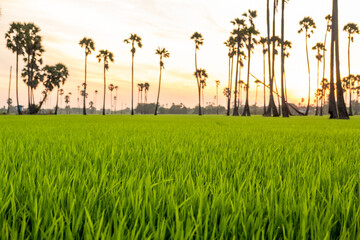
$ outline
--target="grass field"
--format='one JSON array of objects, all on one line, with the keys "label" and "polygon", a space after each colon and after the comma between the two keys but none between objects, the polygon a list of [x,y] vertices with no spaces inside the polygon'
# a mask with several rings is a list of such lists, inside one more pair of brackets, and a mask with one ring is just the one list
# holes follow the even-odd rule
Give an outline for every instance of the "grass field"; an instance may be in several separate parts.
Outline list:
[{"label": "grass field", "polygon": [[230,118],[222,116],[104,116],[1,116],[0,124],[0,239],[22,239],[26,238],[35,239],[108,239],[269,239],[360,239],[360,152],[359,148],[360,132],[360,117],[348,121],[332,121],[325,118],[305,117],[294,117],[289,119],[253,117],[249,118]]}]

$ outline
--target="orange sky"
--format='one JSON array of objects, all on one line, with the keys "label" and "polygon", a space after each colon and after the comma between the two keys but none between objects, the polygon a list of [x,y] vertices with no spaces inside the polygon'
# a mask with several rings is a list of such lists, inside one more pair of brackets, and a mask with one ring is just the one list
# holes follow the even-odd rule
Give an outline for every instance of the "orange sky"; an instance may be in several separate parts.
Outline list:
[{"label": "orange sky", "polygon": [[[236,0],[216,1],[212,0],[61,0],[0,0],[2,15],[0,19],[0,78],[0,107],[6,104],[10,64],[15,68],[15,56],[5,46],[4,35],[12,21],[22,21],[33,22],[41,28],[46,52],[44,56],[45,64],[65,63],[69,69],[70,76],[64,88],[65,93],[72,92],[71,106],[76,107],[76,86],[81,85],[84,73],[84,50],[77,44],[83,36],[92,37],[96,45],[96,50],[107,49],[115,54],[115,63],[111,64],[108,74],[108,84],[112,83],[119,86],[118,108],[130,104],[131,59],[130,46],[123,43],[124,39],[129,37],[131,33],[136,33],[143,38],[143,48],[137,50],[135,58],[135,84],[146,81],[150,82],[149,102],[154,102],[156,98],[158,78],[158,56],[154,54],[157,46],[166,47],[172,56],[165,60],[165,69],[160,100],[161,104],[182,103],[193,107],[197,102],[197,88],[195,78],[191,75],[194,71],[194,46],[190,38],[193,32],[198,31],[202,33],[205,39],[204,46],[199,50],[198,66],[207,70],[209,77],[205,93],[206,102],[214,101],[215,89],[215,80],[221,80],[219,103],[225,105],[225,98],[222,93],[223,88],[227,86],[228,70],[227,50],[223,44],[232,29],[231,20],[250,9],[258,9],[258,17],[255,22],[262,35],[266,35],[266,23],[265,0],[240,1]],[[324,17],[331,12],[331,0],[309,0],[297,1],[291,0],[286,7],[286,38],[294,43],[290,58],[286,63],[289,98],[291,102],[298,103],[300,98],[307,96],[307,71],[304,36],[297,33],[299,27],[298,22],[305,16],[313,17],[317,25],[317,30],[309,41],[309,48],[324,39],[325,27]],[[102,66],[96,62],[96,52],[89,57],[88,76],[89,101],[94,99],[94,89],[99,90],[97,107],[101,106],[102,82]],[[342,0],[340,7],[340,29],[348,22],[360,23],[357,11],[359,4],[358,0]],[[352,50],[352,66],[353,74],[360,74],[360,38],[356,35]],[[257,46],[252,59],[252,73],[262,79],[262,60],[261,47]],[[343,76],[347,75],[347,36],[342,31],[340,35],[341,51],[341,67]],[[310,50],[312,85],[312,97],[316,87],[316,69],[315,52]],[[26,85],[20,83],[20,103],[26,105]],[[255,102],[255,85],[251,79],[250,104]],[[12,93],[11,97],[15,100],[15,79],[13,76]],[[51,105],[55,104],[55,94],[51,94]],[[36,94],[36,100],[41,99],[40,88]],[[246,68],[241,73],[245,81]],[[137,104],[137,93],[134,100]],[[258,102],[263,103],[260,96]],[[278,56],[277,63],[281,62]],[[50,107],[49,101],[46,107]]]}]

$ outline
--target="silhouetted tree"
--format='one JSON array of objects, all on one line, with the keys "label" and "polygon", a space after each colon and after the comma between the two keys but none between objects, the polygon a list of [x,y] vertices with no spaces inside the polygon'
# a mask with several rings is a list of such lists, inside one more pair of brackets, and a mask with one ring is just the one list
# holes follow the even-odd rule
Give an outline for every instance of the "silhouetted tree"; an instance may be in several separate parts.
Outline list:
[{"label": "silhouetted tree", "polygon": [[263,88],[264,86],[263,91],[264,110],[263,114],[265,117],[266,113],[266,55],[268,52],[268,48],[266,47],[267,39],[266,37],[261,37],[259,42],[263,45],[262,46],[263,50],[262,49],[263,57]]},{"label": "silhouetted tree", "polygon": [[[199,78],[200,86],[200,96],[203,95],[203,91],[205,86],[206,86],[206,80],[208,77],[208,75],[205,69],[198,69],[194,74],[194,75],[198,80]],[[201,110],[200,111],[201,104],[201,99],[200,101],[199,108],[199,113]],[[203,101],[204,103],[204,100]]]},{"label": "silhouetted tree", "polygon": [[350,50],[351,42],[355,41],[354,40],[354,35],[356,34],[360,34],[360,31],[358,25],[354,23],[349,23],[344,26],[343,31],[345,31],[348,35],[348,61],[349,79],[350,83],[349,100],[349,115],[352,116],[353,114],[351,102],[352,100],[352,92],[351,88],[353,84],[352,81],[353,77],[349,77],[351,76],[351,69],[350,54]]},{"label": "silhouetted tree", "polygon": [[55,113],[53,114],[57,115],[58,105],[59,98],[59,94],[60,90],[59,91],[60,86],[64,85],[69,75],[69,74],[68,70],[66,66],[60,63],[57,63],[53,68],[51,72],[52,77],[52,81],[55,87],[57,87],[57,98],[56,102]]},{"label": "silhouetted tree", "polygon": [[129,38],[124,40],[125,43],[127,44],[131,44],[132,62],[132,71],[131,69],[132,75],[132,79],[131,96],[131,115],[134,115],[133,100],[134,82],[134,58],[136,51],[136,49],[135,45],[136,45],[140,48],[142,48],[142,39],[136,34],[131,34]]},{"label": "silhouetted tree", "polygon": [[100,50],[98,56],[97,54],[96,59],[97,57],[99,64],[102,60],[104,64],[104,88],[103,105],[103,113],[101,114],[105,115],[105,106],[106,88],[106,71],[110,70],[109,69],[109,64],[110,62],[114,62],[114,57],[113,53],[107,50]]},{"label": "silhouetted tree", "polygon": [[309,59],[308,48],[308,40],[314,32],[314,29],[316,29],[316,25],[314,21],[311,17],[305,17],[304,19],[299,22],[299,24],[301,27],[299,31],[298,32],[299,34],[303,32],[305,33],[306,52],[308,69],[309,79],[308,101],[308,102],[306,110],[305,115],[308,115],[309,110],[310,106],[310,100],[311,82],[311,76]]},{"label": "silhouetted tree", "polygon": [[[164,69],[164,65],[163,58],[168,58],[170,57],[170,53],[164,48],[160,48],[160,46],[155,52],[156,55],[159,55],[160,59],[159,64],[160,69],[159,78],[159,82],[157,98],[155,110],[154,115],[157,115],[159,103],[160,91],[161,85],[162,73],[162,69]],[[146,93],[146,90],[145,91]]]},{"label": "silhouetted tree", "polygon": [[21,113],[19,105],[18,76],[19,56],[25,55],[24,54],[24,31],[22,23],[18,22],[12,22],[8,31],[5,35],[6,43],[6,47],[16,54],[16,95],[17,109],[19,116]]},{"label": "silhouetted tree", "polygon": [[[320,42],[319,42],[311,49],[317,51],[316,60],[317,58],[317,89],[319,89],[319,82],[320,62],[322,61],[323,55],[321,54],[324,50],[325,46]],[[319,113],[319,108],[318,103],[319,99],[318,97],[321,95],[317,94],[316,93],[317,99],[316,97],[316,108],[315,115],[318,115]]]},{"label": "silhouetted tree", "polygon": [[235,48],[236,42],[235,38],[232,36],[230,36],[228,40],[225,42],[224,43],[226,47],[228,47],[229,50],[228,55],[229,59],[228,86],[228,90],[229,90],[228,94],[224,95],[227,97],[227,116],[231,115],[230,114],[231,102],[231,97],[233,73],[233,65],[234,57],[236,54]]},{"label": "silhouetted tree", "polygon": [[[201,33],[195,32],[191,37],[191,38],[189,39],[194,40],[195,46],[195,73],[199,72],[198,71],[197,62],[197,50],[201,49],[200,48],[200,46],[202,46],[204,42],[204,39]],[[199,115],[202,115],[201,108],[201,85],[199,77],[196,73],[195,75],[197,82],[198,89],[199,101]]]},{"label": "silhouetted tree", "polygon": [[[94,41],[90,38],[85,37],[81,40],[80,40],[79,44],[81,47],[82,49],[84,46],[85,50],[85,77],[83,87],[84,85],[84,91],[86,94],[87,80],[87,57],[93,52],[91,51],[95,51],[95,45]],[[83,107],[83,115],[86,115],[86,100],[84,96]]]}]

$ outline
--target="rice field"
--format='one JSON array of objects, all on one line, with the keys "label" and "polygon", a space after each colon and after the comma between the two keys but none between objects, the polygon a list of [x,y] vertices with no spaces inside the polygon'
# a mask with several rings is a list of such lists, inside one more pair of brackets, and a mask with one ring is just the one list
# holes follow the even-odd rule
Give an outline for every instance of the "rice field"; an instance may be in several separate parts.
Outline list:
[{"label": "rice field", "polygon": [[0,239],[360,239],[360,153],[359,149],[360,133],[360,117],[348,121],[334,121],[317,117],[293,117],[289,119],[253,117],[249,118],[216,116],[40,116],[1,116],[0,121]]}]

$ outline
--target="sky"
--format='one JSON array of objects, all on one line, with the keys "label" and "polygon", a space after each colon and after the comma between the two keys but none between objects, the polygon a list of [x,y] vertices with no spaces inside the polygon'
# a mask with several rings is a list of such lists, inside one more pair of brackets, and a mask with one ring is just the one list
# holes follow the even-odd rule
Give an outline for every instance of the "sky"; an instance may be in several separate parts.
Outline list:
[{"label": "sky", "polygon": [[[154,54],[157,47],[165,47],[170,53],[170,58],[165,60],[160,100],[161,104],[182,103],[193,108],[197,103],[197,85],[194,76],[194,44],[189,37],[196,31],[201,32],[205,40],[198,53],[198,66],[207,70],[209,76],[205,90],[205,102],[213,102],[216,91],[215,80],[220,80],[219,95],[219,104],[225,105],[226,100],[222,93],[227,84],[228,74],[228,65],[227,48],[222,43],[228,38],[233,27],[230,21],[240,16],[249,9],[259,11],[255,23],[262,36],[266,36],[266,0],[130,0],[0,0],[2,14],[0,18],[0,106],[6,105],[10,66],[13,66],[11,90],[11,98],[15,101],[15,55],[5,47],[4,35],[12,21],[33,22],[40,27],[44,47],[46,51],[43,56],[44,64],[64,63],[68,67],[70,75],[64,87],[65,95],[72,91],[71,106],[77,107],[77,86],[81,86],[84,79],[84,50],[77,44],[84,36],[93,38],[97,50],[88,59],[88,102],[93,101],[99,109],[102,104],[103,84],[103,66],[97,62],[96,57],[98,50],[107,49],[114,53],[115,59],[107,73],[107,83],[119,86],[117,108],[129,107],[131,98],[131,59],[130,46],[122,42],[134,32],[143,38],[143,48],[137,50],[135,57],[135,85],[146,81],[150,83],[148,102],[156,102],[159,71],[159,56]],[[317,28],[309,41],[309,48],[324,40],[326,25],[325,16],[331,13],[332,0],[308,0],[296,1],[290,0],[286,7],[285,38],[293,43],[293,47],[290,51],[290,58],[286,60],[286,73],[289,101],[298,104],[301,98],[307,98],[308,82],[305,42],[305,36],[298,33],[300,20],[309,15],[315,20]],[[357,10],[360,5],[359,0],[341,0],[339,7],[339,26],[341,30],[346,23],[351,22],[360,23]],[[258,78],[263,79],[262,48],[259,44],[254,51],[251,62],[251,73]],[[351,58],[352,74],[360,74],[360,37],[355,35]],[[342,76],[347,76],[347,34],[340,31],[341,68]],[[311,96],[313,103],[317,77],[315,51],[310,49],[311,79]],[[26,85],[20,82],[20,104],[26,105],[27,97]],[[256,87],[254,78],[250,78],[250,104],[254,104]],[[55,103],[55,91],[50,98],[44,107],[52,107]],[[277,16],[277,34],[280,35],[280,11]],[[41,97],[41,88],[36,91],[35,100],[39,101]],[[263,99],[260,91],[257,104],[262,105]],[[242,71],[242,80],[246,80],[246,67]],[[281,64],[276,65],[278,79]],[[134,101],[136,106],[138,97],[135,89]],[[110,107],[110,94],[107,98],[107,107]],[[94,92],[96,90],[100,91],[96,98]],[[280,64],[280,56],[275,60]],[[326,76],[330,75],[328,70]]]}]

